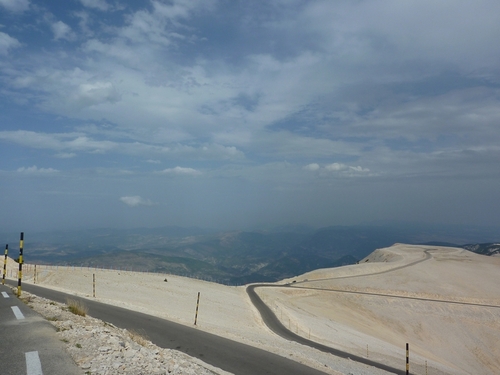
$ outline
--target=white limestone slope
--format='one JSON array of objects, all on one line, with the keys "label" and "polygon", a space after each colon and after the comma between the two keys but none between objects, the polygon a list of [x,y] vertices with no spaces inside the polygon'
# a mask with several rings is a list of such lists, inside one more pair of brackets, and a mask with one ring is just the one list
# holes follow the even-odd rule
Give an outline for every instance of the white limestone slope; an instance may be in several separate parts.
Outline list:
[{"label": "white limestone slope", "polygon": [[[377,250],[357,265],[314,271],[276,284],[277,288],[260,288],[259,293],[285,325],[295,332],[322,343],[403,369],[405,365],[405,343],[410,343],[410,367],[416,373],[424,373],[427,364],[429,374],[483,374],[500,373],[500,290],[497,285],[500,278],[500,258],[481,256],[461,249],[397,244],[391,247]],[[380,370],[375,370],[348,360],[343,360],[277,337],[265,327],[249,300],[243,287],[229,287],[203,281],[168,275],[67,267],[45,267],[37,266],[37,284],[92,298],[92,275],[96,274],[96,300],[145,312],[193,326],[197,292],[201,294],[197,328],[259,347],[310,365],[332,374],[355,372],[359,374],[385,374]],[[32,283],[34,266],[25,265],[24,274],[25,282]],[[292,288],[279,288],[283,283],[291,283]]]},{"label": "white limestone slope", "polygon": [[277,310],[301,328],[311,330],[311,336],[324,343],[360,355],[368,355],[373,359],[396,364],[406,342],[410,343],[412,368],[418,367],[418,373],[425,373],[425,363],[449,374],[487,374],[500,373],[500,290],[498,286],[500,279],[500,261],[498,257],[486,257],[461,249],[426,246],[397,245],[375,251],[357,265],[314,271],[291,280],[294,290],[262,290],[262,294],[269,303],[275,304]]}]

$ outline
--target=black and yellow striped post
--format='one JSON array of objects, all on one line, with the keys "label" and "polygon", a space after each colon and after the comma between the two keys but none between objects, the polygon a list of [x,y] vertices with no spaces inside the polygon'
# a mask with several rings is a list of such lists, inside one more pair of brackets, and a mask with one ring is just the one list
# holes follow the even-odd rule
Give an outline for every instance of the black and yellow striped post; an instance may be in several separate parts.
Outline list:
[{"label": "black and yellow striped post", "polygon": [[406,375],[409,375],[409,343],[406,343]]},{"label": "black and yellow striped post", "polygon": [[7,266],[8,248],[8,244],[6,244],[5,251],[5,256],[3,268],[2,285],[6,284],[5,283],[6,274],[7,270],[6,268]]},{"label": "black and yellow striped post", "polygon": [[197,325],[197,320],[199,305],[200,296],[200,292],[198,292],[197,303],[196,307],[195,318],[194,325]]},{"label": "black and yellow striped post", "polygon": [[19,298],[21,295],[21,286],[22,274],[23,256],[24,236],[24,232],[21,232],[20,235],[20,249],[19,264],[18,283],[17,294]]}]

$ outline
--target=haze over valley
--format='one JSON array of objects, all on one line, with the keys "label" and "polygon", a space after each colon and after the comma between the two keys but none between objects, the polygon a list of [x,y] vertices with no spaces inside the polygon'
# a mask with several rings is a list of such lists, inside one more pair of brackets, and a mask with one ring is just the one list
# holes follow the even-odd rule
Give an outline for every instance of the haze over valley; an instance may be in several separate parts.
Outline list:
[{"label": "haze over valley", "polygon": [[[115,269],[168,273],[203,279],[231,285],[238,285],[253,282],[277,281],[320,268],[336,267],[355,263],[378,248],[390,246],[396,243],[428,243],[450,246],[463,246],[469,250],[488,255],[499,251],[494,247],[489,250],[477,243],[494,242],[497,234],[494,228],[475,228],[409,225],[381,226],[338,226],[315,229],[304,225],[296,225],[264,230],[219,232],[198,228],[167,227],[159,228],[142,228],[124,230],[110,229],[25,233],[25,260],[33,264],[71,265]],[[15,244],[19,234],[4,234],[11,244]],[[15,255],[16,249],[11,247]]]}]

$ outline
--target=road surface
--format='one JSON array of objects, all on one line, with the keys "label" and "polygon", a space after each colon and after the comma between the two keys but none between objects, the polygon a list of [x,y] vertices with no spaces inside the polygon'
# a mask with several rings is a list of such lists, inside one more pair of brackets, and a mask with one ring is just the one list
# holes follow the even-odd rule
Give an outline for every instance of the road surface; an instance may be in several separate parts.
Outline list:
[{"label": "road surface", "polygon": [[[54,301],[65,303],[68,297],[73,299],[80,300],[88,307],[88,315],[113,324],[118,327],[136,331],[142,334],[159,347],[178,350],[221,369],[239,375],[291,375],[295,374],[314,375],[324,375],[325,373],[286,358],[257,348],[204,332],[196,328],[183,325],[153,316],[114,306],[101,303],[88,299],[79,298],[72,295],[30,284],[23,284],[23,290]],[[7,282],[14,286],[14,281],[8,280]]]},{"label": "road surface", "polygon": [[294,333],[285,327],[267,305],[262,300],[255,291],[256,288],[263,287],[289,287],[270,284],[255,284],[247,287],[247,292],[252,302],[260,313],[265,324],[276,334],[288,340],[294,341],[334,355],[343,358],[348,358],[354,361],[393,373],[402,375],[406,374],[406,371],[382,364],[350,353],[326,346],[305,338]]},{"label": "road surface", "polygon": [[83,375],[83,371],[75,363],[56,334],[55,328],[47,321],[12,294],[12,289],[6,285],[0,285],[0,375]]}]

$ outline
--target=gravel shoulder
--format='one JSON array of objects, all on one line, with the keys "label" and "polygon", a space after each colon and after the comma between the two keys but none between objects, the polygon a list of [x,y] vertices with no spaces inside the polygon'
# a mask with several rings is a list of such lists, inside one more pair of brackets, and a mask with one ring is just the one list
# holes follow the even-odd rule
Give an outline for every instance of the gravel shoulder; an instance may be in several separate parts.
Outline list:
[{"label": "gravel shoulder", "polygon": [[174,374],[197,375],[228,375],[231,374],[178,351],[160,348],[152,343],[139,332],[131,332],[127,330],[118,328],[113,325],[89,316],[82,316],[70,312],[67,305],[54,302],[23,291],[22,299],[25,303],[54,325],[58,335],[75,362],[86,374],[99,375],[153,375]]}]

